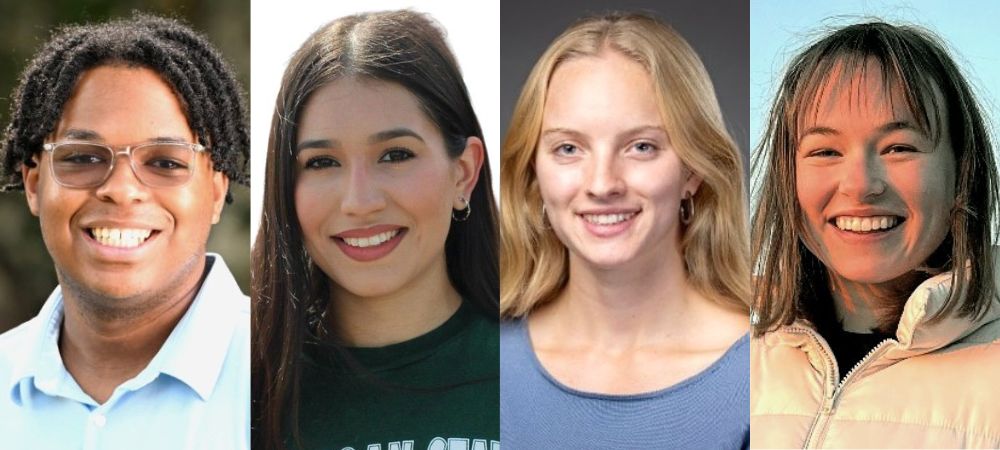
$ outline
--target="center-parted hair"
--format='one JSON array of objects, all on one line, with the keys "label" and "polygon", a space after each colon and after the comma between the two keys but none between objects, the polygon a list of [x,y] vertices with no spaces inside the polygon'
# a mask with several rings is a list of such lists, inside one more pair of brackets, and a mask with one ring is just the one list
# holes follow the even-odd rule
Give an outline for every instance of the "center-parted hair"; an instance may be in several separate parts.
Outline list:
[{"label": "center-parted hair", "polygon": [[[287,438],[297,442],[299,387],[303,344],[319,342],[328,347],[335,345],[316,336],[317,324],[322,323],[327,304],[338,300],[330,297],[330,279],[309,259],[295,207],[295,148],[301,112],[311,95],[325,85],[347,77],[395,83],[407,89],[442,134],[449,158],[459,158],[469,137],[484,137],[457,63],[445,41],[443,32],[430,17],[406,10],[353,15],[337,19],[314,32],[292,57],[283,78],[272,121],[268,146],[262,219],[252,254],[253,337],[252,368],[253,423],[252,442],[254,448],[283,449]],[[472,212],[466,221],[452,223],[445,242],[445,256],[449,281],[462,297],[487,317],[498,317],[497,214],[488,164],[484,164],[470,197]]]},{"label": "center-parted hair", "polygon": [[854,75],[881,77],[886,92],[900,92],[905,104],[889,106],[908,108],[921,128],[936,142],[947,130],[957,166],[955,191],[957,195],[948,235],[926,264],[934,271],[952,271],[952,288],[949,299],[933,320],[956,313],[961,316],[981,316],[995,297],[993,247],[995,232],[992,225],[997,215],[997,173],[990,137],[974,93],[942,42],[930,32],[916,27],[874,22],[846,26],[821,37],[792,59],[778,88],[763,138],[753,161],[758,201],[752,228],[752,255],[755,266],[753,291],[755,336],[803,318],[815,322],[834,319],[820,315],[833,315],[832,306],[816,303],[831,300],[827,268],[806,246],[803,237],[807,235],[801,207],[797,201],[795,156],[804,115],[814,113],[823,87],[830,83],[848,84]]},{"label": "center-parted hair", "polygon": [[749,256],[747,216],[742,164],[738,148],[727,132],[709,75],[695,52],[684,39],[666,24],[648,15],[615,13],[583,19],[569,28],[550,45],[531,71],[514,110],[501,154],[501,206],[504,213],[501,219],[501,314],[508,318],[522,317],[559,294],[568,281],[568,251],[543,221],[542,205],[534,163],[550,79],[560,64],[571,59],[598,56],[603,52],[617,52],[641,64],[651,74],[663,123],[675,151],[685,166],[704,179],[693,199],[696,213],[683,232],[682,247],[688,283],[704,295],[734,309],[749,312]]},{"label": "center-parted hair", "polygon": [[34,167],[33,157],[41,151],[44,139],[53,132],[62,114],[62,110],[83,72],[102,65],[118,65],[148,68],[159,74],[179,98],[189,125],[200,143],[209,149],[214,169],[223,173],[234,183],[249,186],[249,131],[247,111],[242,89],[229,66],[208,40],[177,20],[135,13],[130,17],[102,23],[67,26],[57,31],[28,64],[12,97],[11,121],[4,134],[0,152],[0,190],[24,190],[20,166]]}]

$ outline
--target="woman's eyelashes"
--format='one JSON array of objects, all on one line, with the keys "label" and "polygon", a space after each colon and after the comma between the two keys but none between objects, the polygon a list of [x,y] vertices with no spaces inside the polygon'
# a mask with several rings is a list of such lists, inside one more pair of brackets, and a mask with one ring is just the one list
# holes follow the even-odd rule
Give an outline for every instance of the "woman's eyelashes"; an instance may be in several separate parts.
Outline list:
[{"label": "woman's eyelashes", "polygon": [[[405,148],[395,147],[386,150],[382,152],[376,161],[378,163],[382,163],[397,164],[415,158],[417,154],[413,151]],[[307,158],[303,164],[304,170],[320,170],[330,168],[342,167],[341,162],[335,157],[328,155],[319,155]]]},{"label": "woman's eyelashes", "polygon": [[580,153],[579,149],[576,145],[570,144],[558,144],[554,150],[555,153],[560,156],[574,156]]},{"label": "woman's eyelashes", "polygon": [[840,152],[834,149],[830,148],[820,148],[808,152],[806,156],[808,158],[830,158],[840,156],[841,154]]},{"label": "woman's eyelashes", "polygon": [[883,154],[894,154],[909,153],[913,153],[920,152],[918,148],[914,146],[905,144],[894,144],[889,146],[888,146],[883,150]]},{"label": "woman's eyelashes", "polygon": [[[885,155],[920,153],[921,151],[917,146],[909,144],[892,144],[881,147],[880,154]],[[839,149],[827,147],[816,148],[816,149],[807,151],[805,158],[833,158],[843,156],[843,154]]]},{"label": "woman's eyelashes", "polygon": [[[661,146],[649,141],[639,141],[626,145],[624,154],[634,154],[646,157],[656,154]],[[556,144],[552,152],[561,157],[571,157],[580,155],[584,152],[581,147],[574,144],[566,143]]]},{"label": "woman's eyelashes", "polygon": [[330,156],[315,156],[307,159],[303,167],[308,170],[316,170],[328,168],[333,167],[340,167],[341,165],[337,160]]},{"label": "woman's eyelashes", "polygon": [[416,154],[412,151],[408,149],[400,147],[390,148],[383,153],[378,162],[383,163],[400,163],[416,157]]},{"label": "woman's eyelashes", "polygon": [[629,146],[629,151],[640,156],[647,157],[651,157],[655,155],[660,148],[659,146],[652,142],[646,141],[639,141],[634,143]]}]

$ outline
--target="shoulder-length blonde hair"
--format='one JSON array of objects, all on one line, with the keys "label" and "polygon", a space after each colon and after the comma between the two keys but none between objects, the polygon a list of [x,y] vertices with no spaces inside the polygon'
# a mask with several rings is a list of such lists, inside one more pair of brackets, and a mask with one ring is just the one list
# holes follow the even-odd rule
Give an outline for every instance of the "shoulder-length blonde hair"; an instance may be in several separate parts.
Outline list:
[{"label": "shoulder-length blonde hair", "polygon": [[533,68],[516,105],[501,151],[501,314],[508,318],[520,317],[556,296],[568,282],[568,254],[566,248],[543,222],[542,205],[533,163],[541,127],[545,100],[551,76],[561,63],[575,58],[596,56],[606,51],[619,52],[644,66],[652,76],[663,122],[681,162],[704,180],[694,198],[696,215],[684,231],[682,246],[688,281],[700,292],[722,304],[749,313],[750,280],[748,231],[742,164],[737,147],[726,131],[711,81],[701,61],[686,41],[666,24],[648,15],[614,13],[581,20],[567,30],[553,42]]}]

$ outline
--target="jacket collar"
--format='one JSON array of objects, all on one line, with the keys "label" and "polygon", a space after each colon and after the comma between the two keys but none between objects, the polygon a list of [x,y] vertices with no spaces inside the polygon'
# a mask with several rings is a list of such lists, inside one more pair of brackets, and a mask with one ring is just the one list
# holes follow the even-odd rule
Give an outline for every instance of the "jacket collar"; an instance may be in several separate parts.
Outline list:
[{"label": "jacket collar", "polygon": [[[960,317],[954,313],[933,323],[930,319],[944,308],[952,289],[952,272],[947,272],[931,278],[920,284],[907,301],[897,329],[896,336],[899,346],[891,357],[902,359],[935,351],[965,339],[986,325],[993,324],[1000,319],[1000,302],[994,298],[985,314],[980,318]],[[1000,279],[996,282],[1000,286]]]},{"label": "jacket collar", "polygon": [[[979,334],[978,332],[986,328],[1000,330],[1000,302],[995,298],[984,315],[978,318],[962,317],[953,314],[935,321],[930,320],[946,305],[952,286],[952,272],[947,272],[935,276],[921,283],[911,294],[906,303],[896,331],[897,345],[884,356],[888,359],[899,360],[932,352]],[[775,344],[779,343],[796,347],[803,347],[814,337],[819,337],[810,321],[799,319],[789,326],[779,329],[780,333],[775,333],[774,340],[765,338],[766,342]],[[986,333],[984,339],[989,340],[994,339],[998,332]],[[994,274],[1000,287],[1000,277]],[[802,333],[803,329],[812,333]]]}]

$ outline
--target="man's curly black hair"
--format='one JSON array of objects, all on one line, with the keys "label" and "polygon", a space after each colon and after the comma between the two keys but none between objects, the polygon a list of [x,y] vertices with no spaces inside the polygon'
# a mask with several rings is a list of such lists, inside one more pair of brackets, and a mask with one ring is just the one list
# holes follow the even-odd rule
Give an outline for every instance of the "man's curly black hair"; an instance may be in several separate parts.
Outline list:
[{"label": "man's curly black hair", "polygon": [[[53,131],[59,120],[64,106],[82,73],[97,66],[116,64],[148,68],[155,71],[170,85],[181,101],[189,124],[201,144],[210,149],[214,169],[224,173],[232,182],[249,186],[249,128],[243,92],[231,69],[206,38],[177,20],[136,13],[130,17],[97,24],[75,25],[58,29],[30,62],[22,75],[12,97],[11,119],[0,144],[0,191],[24,190],[20,164],[35,167],[32,157],[40,151],[45,137]],[[233,198],[227,194],[227,202]]]}]

